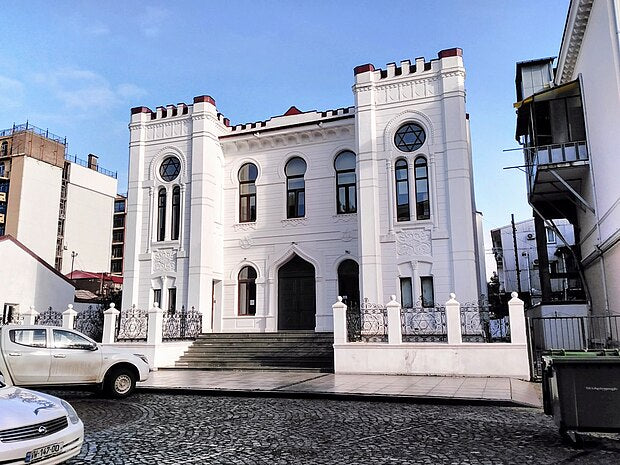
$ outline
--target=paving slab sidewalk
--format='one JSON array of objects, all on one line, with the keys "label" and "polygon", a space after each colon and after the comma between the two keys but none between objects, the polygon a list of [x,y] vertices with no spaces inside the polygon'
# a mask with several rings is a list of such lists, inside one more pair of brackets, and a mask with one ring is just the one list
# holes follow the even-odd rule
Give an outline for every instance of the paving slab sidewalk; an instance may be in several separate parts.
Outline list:
[{"label": "paving slab sidewalk", "polygon": [[418,376],[413,375],[333,374],[288,371],[218,371],[175,369],[164,369],[153,372],[147,381],[138,383],[138,389],[143,390],[172,391],[191,391],[221,393],[228,393],[313,396],[343,398],[372,398],[460,403],[483,403],[533,407],[538,408],[542,407],[541,385],[517,379],[505,378]]}]

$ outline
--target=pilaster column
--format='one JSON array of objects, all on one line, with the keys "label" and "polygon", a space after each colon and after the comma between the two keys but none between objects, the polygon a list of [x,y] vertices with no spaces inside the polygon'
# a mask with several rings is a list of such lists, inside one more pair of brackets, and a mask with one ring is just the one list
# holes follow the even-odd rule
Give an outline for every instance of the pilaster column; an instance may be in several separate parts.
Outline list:
[{"label": "pilaster column", "polygon": [[115,310],[115,304],[111,303],[109,308],[104,311],[104,322],[102,344],[113,344],[115,341],[116,324],[117,318],[120,313],[116,308]]},{"label": "pilaster column", "polygon": [[75,317],[78,313],[73,309],[73,305],[69,303],[67,310],[64,311],[62,315],[62,327],[65,328],[70,329],[74,329],[74,325]]},{"label": "pilaster column", "polygon": [[445,304],[446,325],[448,344],[461,344],[462,342],[461,320],[460,313],[460,303],[455,298],[455,294],[451,292],[450,298]]},{"label": "pilaster column", "polygon": [[343,344],[347,342],[347,327],[346,318],[347,306],[342,301],[342,297],[338,296],[337,302],[332,305],[333,317],[333,322],[334,326],[333,330],[334,336],[334,344]]},{"label": "pilaster column", "polygon": [[147,340],[147,344],[156,345],[162,343],[163,331],[163,310],[159,306],[158,302],[154,302],[153,307],[148,310],[148,323]]},{"label": "pilaster column", "polygon": [[390,298],[390,302],[386,306],[387,311],[388,333],[388,344],[402,344],[401,317],[401,304],[396,301],[396,296],[391,294]]}]

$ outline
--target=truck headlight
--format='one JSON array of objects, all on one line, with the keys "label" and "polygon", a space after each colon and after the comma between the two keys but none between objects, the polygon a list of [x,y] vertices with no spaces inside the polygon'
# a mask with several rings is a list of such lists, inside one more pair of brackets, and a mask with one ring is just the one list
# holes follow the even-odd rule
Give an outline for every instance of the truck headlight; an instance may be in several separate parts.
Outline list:
[{"label": "truck headlight", "polygon": [[76,424],[79,422],[79,418],[76,412],[72,406],[67,402],[61,399],[61,403],[67,412],[69,418],[72,424]]}]

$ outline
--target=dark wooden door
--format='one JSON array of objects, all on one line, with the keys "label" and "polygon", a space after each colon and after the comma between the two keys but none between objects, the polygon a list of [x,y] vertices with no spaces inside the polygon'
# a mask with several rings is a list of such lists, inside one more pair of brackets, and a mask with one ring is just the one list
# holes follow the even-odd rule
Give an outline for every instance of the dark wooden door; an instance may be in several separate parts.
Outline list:
[{"label": "dark wooden door", "polygon": [[343,297],[343,301],[349,308],[358,308],[360,303],[359,269],[358,265],[355,261],[348,259],[341,263],[338,268],[338,295]]},{"label": "dark wooden door", "polygon": [[315,281],[315,268],[309,263],[296,255],[291,260],[281,267],[278,273],[278,330],[314,330],[316,326],[316,304]]}]

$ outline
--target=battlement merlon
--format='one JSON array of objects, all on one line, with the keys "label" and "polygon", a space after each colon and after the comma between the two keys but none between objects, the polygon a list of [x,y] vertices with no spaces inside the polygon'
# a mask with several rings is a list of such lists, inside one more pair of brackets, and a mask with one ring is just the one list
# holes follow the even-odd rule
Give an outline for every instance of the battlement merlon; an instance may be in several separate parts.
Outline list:
[{"label": "battlement merlon", "polygon": [[184,103],[179,103],[175,105],[158,106],[154,112],[149,107],[143,106],[135,107],[131,109],[131,120],[130,124],[143,124],[169,118],[181,117],[187,115],[210,114],[224,126],[230,126],[230,121],[217,111],[215,100],[210,95],[203,95],[194,97],[192,106]]},{"label": "battlement merlon", "polygon": [[394,63],[390,63],[386,65],[386,69],[377,69],[370,63],[357,66],[354,68],[355,84],[354,88],[364,87],[372,84],[387,83],[391,80],[400,80],[404,78],[418,76],[422,78],[449,68],[463,68],[462,52],[462,48],[452,48],[441,50],[438,54],[438,58],[426,62],[424,58],[416,58],[413,65],[410,60],[402,60],[399,67]]}]

